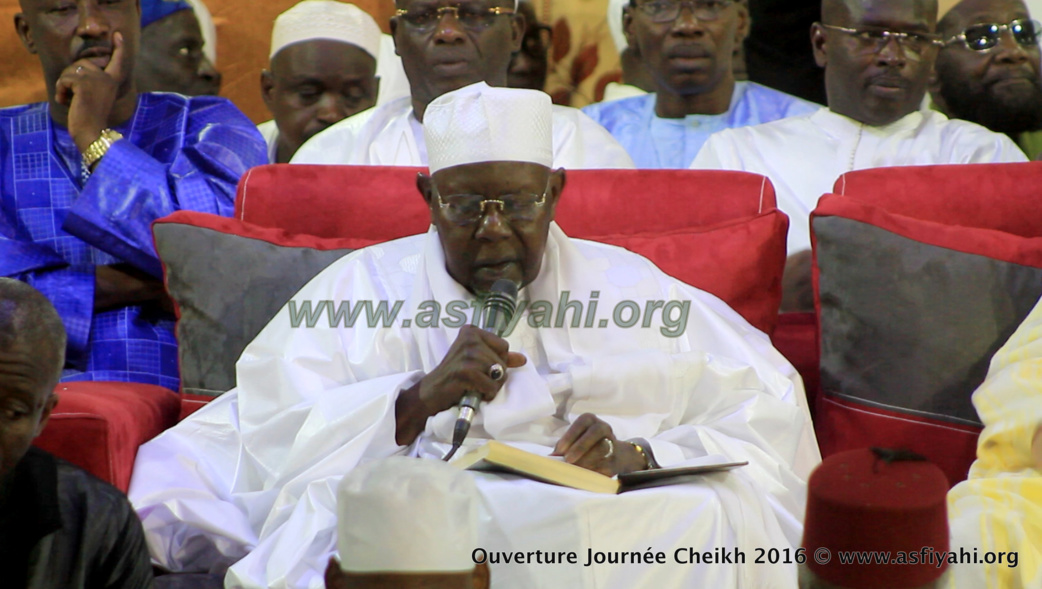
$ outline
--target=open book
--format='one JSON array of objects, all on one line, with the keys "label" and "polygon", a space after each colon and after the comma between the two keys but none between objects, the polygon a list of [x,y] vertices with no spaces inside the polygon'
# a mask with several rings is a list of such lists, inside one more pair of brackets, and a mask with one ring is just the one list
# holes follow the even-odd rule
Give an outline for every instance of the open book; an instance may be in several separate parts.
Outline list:
[{"label": "open book", "polygon": [[723,471],[746,465],[748,462],[727,462],[723,456],[711,456],[698,459],[679,467],[632,472],[612,478],[578,466],[566,463],[559,457],[542,456],[495,441],[489,441],[484,445],[454,459],[449,463],[463,469],[509,472],[545,482],[599,493],[614,494],[640,488],[686,482],[690,482],[691,476]]}]

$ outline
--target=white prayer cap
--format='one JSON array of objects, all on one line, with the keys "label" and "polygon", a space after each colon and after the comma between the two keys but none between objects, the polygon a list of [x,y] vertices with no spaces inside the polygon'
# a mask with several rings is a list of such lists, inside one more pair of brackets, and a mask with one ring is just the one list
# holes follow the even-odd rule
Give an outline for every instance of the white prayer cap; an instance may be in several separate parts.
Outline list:
[{"label": "white prayer cap", "polygon": [[553,161],[552,106],[549,94],[536,90],[490,87],[484,82],[479,82],[439,96],[427,106],[423,118],[423,125],[428,155],[428,167],[432,174],[442,169],[465,164],[496,161],[530,162],[550,167]]},{"label": "white prayer cap", "polygon": [[375,58],[379,55],[381,31],[375,20],[366,12],[354,5],[331,0],[303,0],[278,16],[275,21],[269,57],[273,57],[286,46],[300,42],[321,39],[339,41],[357,46]]},{"label": "white prayer cap", "polygon": [[629,4],[629,0],[608,0],[608,8],[607,19],[610,32],[618,53],[621,55],[624,50],[628,48],[628,44],[623,27],[623,8]]},{"label": "white prayer cap", "polygon": [[355,573],[398,572],[467,572],[475,569],[471,554],[477,547],[478,495],[472,474],[440,461],[397,456],[360,465],[345,476],[338,487],[338,546],[342,570]]}]

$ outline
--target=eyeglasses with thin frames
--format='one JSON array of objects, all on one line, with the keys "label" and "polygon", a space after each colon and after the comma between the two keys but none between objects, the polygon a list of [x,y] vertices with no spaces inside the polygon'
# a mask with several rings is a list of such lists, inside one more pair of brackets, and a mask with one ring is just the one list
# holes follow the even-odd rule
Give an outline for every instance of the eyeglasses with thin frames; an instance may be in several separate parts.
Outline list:
[{"label": "eyeglasses with thin frames", "polygon": [[865,54],[879,54],[891,40],[895,41],[908,57],[918,59],[927,51],[932,48],[939,48],[945,43],[936,35],[928,33],[897,31],[878,28],[851,28],[820,23],[821,27],[846,34],[854,38],[858,42],[860,53]]},{"label": "eyeglasses with thin frames", "polygon": [[713,21],[719,19],[722,11],[734,3],[734,0],[655,0],[648,2],[639,2],[633,1],[635,6],[648,16],[654,23],[665,23],[674,22],[679,16],[683,7],[687,7],[698,21]]},{"label": "eyeglasses with thin frames", "polygon": [[999,45],[1002,33],[1009,31],[1019,46],[1026,47],[1033,47],[1038,45],[1040,32],[1042,32],[1042,25],[1038,21],[1027,19],[1017,19],[1007,24],[989,23],[973,25],[967,28],[961,33],[945,41],[945,45],[961,42],[968,49],[979,52],[987,52]]},{"label": "eyeglasses with thin frames", "polygon": [[549,191],[549,180],[542,194],[526,193],[517,193],[500,195],[496,198],[488,198],[484,195],[466,194],[441,195],[432,180],[432,190],[445,217],[450,221],[461,226],[473,225],[481,220],[488,212],[487,205],[498,205],[501,215],[513,223],[523,223],[533,221],[538,217],[546,200],[546,196]]},{"label": "eyeglasses with thin frames", "polygon": [[479,32],[487,28],[493,24],[495,17],[502,15],[511,15],[515,13],[514,9],[502,7],[490,7],[480,4],[459,4],[454,5],[435,7],[421,7],[417,9],[396,9],[395,16],[400,19],[411,29],[421,33],[429,33],[433,31],[445,13],[451,12],[457,21],[468,31]]}]

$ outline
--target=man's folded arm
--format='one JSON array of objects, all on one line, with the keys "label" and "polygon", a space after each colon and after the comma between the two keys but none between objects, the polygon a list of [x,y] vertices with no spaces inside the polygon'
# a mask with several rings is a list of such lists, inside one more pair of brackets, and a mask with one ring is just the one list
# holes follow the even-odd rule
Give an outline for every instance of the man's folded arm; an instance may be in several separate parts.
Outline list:
[{"label": "man's folded arm", "polygon": [[87,360],[86,355],[94,309],[94,266],[70,266],[54,249],[16,237],[12,228],[6,225],[4,219],[0,215],[0,276],[21,280],[28,283],[45,295],[55,307],[64,324],[67,334],[66,363],[74,367],[84,370]]},{"label": "man's folded arm", "polygon": [[228,216],[233,213],[236,188],[240,178],[249,168],[266,163],[267,157],[265,145],[255,126],[229,104],[215,103],[189,113],[186,144],[168,165],[161,162],[127,140],[116,141],[100,160],[68,214],[63,226],[64,230],[158,278],[162,278],[162,269],[155,252],[151,230],[151,222],[179,210],[190,210]]}]

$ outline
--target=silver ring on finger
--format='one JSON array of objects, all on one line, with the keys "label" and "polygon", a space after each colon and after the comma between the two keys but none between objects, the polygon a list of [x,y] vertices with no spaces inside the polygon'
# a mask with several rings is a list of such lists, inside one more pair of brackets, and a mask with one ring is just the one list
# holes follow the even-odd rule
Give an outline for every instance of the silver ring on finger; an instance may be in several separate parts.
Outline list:
[{"label": "silver ring on finger", "polygon": [[83,66],[78,66],[75,71],[77,74],[82,73],[83,69],[84,69]]},{"label": "silver ring on finger", "polygon": [[608,444],[608,449],[604,457],[606,459],[612,457],[614,453],[614,445],[613,441],[609,438],[606,437],[602,439]]},{"label": "silver ring on finger", "polygon": [[494,363],[496,364],[491,365],[488,373],[490,378],[495,381],[499,381],[503,379],[505,375],[505,371],[502,365],[498,363]]}]

